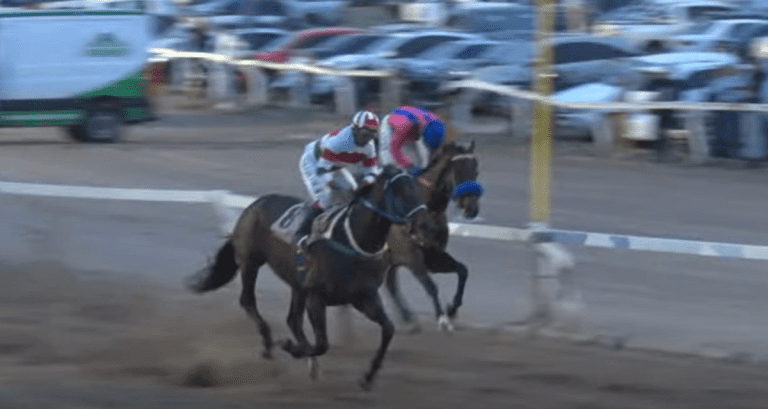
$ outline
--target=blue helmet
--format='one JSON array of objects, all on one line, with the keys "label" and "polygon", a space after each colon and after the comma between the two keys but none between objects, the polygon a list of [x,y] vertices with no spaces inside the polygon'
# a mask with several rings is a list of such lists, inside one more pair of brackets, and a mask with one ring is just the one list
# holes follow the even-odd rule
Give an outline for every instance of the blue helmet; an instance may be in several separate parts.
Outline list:
[{"label": "blue helmet", "polygon": [[423,140],[426,145],[430,147],[430,149],[434,151],[440,147],[443,141],[444,137],[444,125],[438,120],[433,120],[427,124],[423,132]]}]

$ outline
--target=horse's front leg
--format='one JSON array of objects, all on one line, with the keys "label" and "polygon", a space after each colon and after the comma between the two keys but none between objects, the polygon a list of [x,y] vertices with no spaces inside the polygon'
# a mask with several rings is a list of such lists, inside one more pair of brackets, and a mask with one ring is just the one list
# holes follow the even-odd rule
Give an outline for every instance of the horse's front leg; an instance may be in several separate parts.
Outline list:
[{"label": "horse's front leg", "polygon": [[387,268],[385,286],[393,301],[403,321],[410,324],[414,321],[413,314],[409,308],[400,290],[398,282],[397,273],[398,265],[392,264]]},{"label": "horse's front leg", "polygon": [[418,252],[419,257],[414,257],[411,263],[407,266],[417,280],[423,287],[431,299],[432,300],[436,318],[440,320],[444,315],[444,313],[440,303],[437,285],[435,283],[429,275],[428,267],[425,261],[425,257],[424,253]]},{"label": "horse's front leg", "polygon": [[307,311],[315,336],[315,345],[309,353],[309,360],[310,376],[312,380],[318,379],[319,369],[316,357],[325,354],[329,347],[327,334],[326,311],[326,304],[324,300],[317,295],[313,294],[307,298]]},{"label": "horse's front leg", "polygon": [[454,272],[458,274],[457,289],[452,302],[446,306],[448,318],[452,319],[456,316],[458,308],[462,305],[465,286],[468,276],[468,269],[464,264],[456,260],[445,251],[433,250],[429,250],[425,249],[425,261],[430,271],[437,273],[445,273]]},{"label": "horse's front leg", "polygon": [[308,355],[311,357],[319,356],[325,354],[329,347],[327,334],[326,311],[326,303],[321,297],[315,294],[310,294],[307,298],[307,304],[306,308],[315,336],[315,345]]},{"label": "horse's front leg", "polygon": [[354,302],[353,306],[371,320],[379,324],[382,329],[381,340],[380,345],[371,363],[369,370],[360,381],[360,386],[365,390],[369,390],[372,386],[378,371],[381,367],[383,359],[394,334],[394,326],[387,316],[380,297],[377,291],[374,290],[367,293],[366,296]]},{"label": "horse's front leg", "polygon": [[292,289],[291,294],[291,300],[289,313],[287,319],[287,323],[298,344],[294,344],[289,340],[284,341],[282,345],[283,349],[295,358],[301,358],[309,355],[310,351],[310,347],[303,330],[303,319],[306,301],[306,294],[304,289]]}]

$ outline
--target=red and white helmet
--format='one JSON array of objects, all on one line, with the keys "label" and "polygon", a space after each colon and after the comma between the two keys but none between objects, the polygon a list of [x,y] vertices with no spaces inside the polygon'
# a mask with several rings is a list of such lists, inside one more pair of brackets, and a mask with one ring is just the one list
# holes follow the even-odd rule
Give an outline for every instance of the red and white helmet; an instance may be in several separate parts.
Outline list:
[{"label": "red and white helmet", "polygon": [[359,128],[364,128],[374,130],[378,130],[380,122],[378,117],[375,113],[368,111],[363,110],[356,113],[352,120],[352,126]]}]

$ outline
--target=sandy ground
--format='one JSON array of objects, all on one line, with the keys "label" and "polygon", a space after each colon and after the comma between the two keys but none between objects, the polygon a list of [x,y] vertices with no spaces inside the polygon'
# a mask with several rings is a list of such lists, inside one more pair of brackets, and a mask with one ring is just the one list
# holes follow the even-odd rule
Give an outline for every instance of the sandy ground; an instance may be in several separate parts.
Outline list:
[{"label": "sandy ground", "polygon": [[[335,341],[328,355],[320,359],[321,377],[315,382],[310,381],[305,360],[294,360],[279,350],[272,362],[259,357],[260,341],[255,329],[236,305],[239,288],[237,281],[214,293],[198,296],[176,289],[107,274],[91,274],[89,279],[50,263],[19,266],[4,266],[0,278],[0,409],[51,408],[327,408],[572,408],[576,409],[619,408],[765,408],[768,403],[768,372],[765,367],[644,351],[612,350],[603,346],[540,338],[530,338],[509,332],[461,329],[449,335],[427,326],[421,334],[397,333],[373,392],[362,392],[354,383],[367,366],[377,344],[378,328],[355,313],[355,335],[350,347]],[[268,299],[260,306],[279,337],[285,336],[285,306]]]},{"label": "sandy ground", "polygon": [[[378,345],[379,329],[355,313],[354,340],[350,347],[334,340],[329,353],[320,359],[321,377],[317,382],[310,381],[306,363],[277,350],[273,361],[260,358],[261,342],[255,328],[237,305],[239,286],[237,281],[214,293],[198,296],[185,292],[180,286],[170,287],[109,271],[73,271],[55,263],[41,262],[18,265],[0,264],[0,409],[45,409],[294,408],[452,408],[621,409],[625,408],[760,409],[768,407],[768,366],[645,351],[610,348],[603,345],[535,337],[531,338],[519,333],[461,328],[452,334],[442,333],[427,324],[419,335],[398,330],[373,391],[363,392],[355,385]],[[148,128],[147,137],[134,136],[133,143],[159,145],[210,137],[204,118],[182,118],[167,138],[154,142],[160,129]],[[287,301],[272,294],[260,294],[260,308],[279,339],[286,336]],[[286,123],[284,114],[274,114],[283,124],[270,122],[270,110],[258,132],[281,137],[277,130]],[[304,126],[305,132],[316,134],[332,121],[323,114],[318,122]],[[53,162],[50,173],[62,165]],[[250,140],[250,133],[243,133],[242,140]],[[230,122],[239,123],[235,114]]]}]

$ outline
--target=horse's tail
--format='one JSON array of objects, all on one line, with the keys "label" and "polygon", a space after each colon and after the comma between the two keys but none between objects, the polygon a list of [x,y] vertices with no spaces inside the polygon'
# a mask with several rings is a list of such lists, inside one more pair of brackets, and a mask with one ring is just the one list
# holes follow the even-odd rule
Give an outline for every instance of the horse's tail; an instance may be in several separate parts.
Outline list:
[{"label": "horse's tail", "polygon": [[238,267],[235,260],[235,253],[233,244],[230,238],[219,250],[213,262],[190,277],[187,281],[187,286],[189,290],[195,293],[202,293],[215,290],[229,283],[235,276],[238,270]]}]

